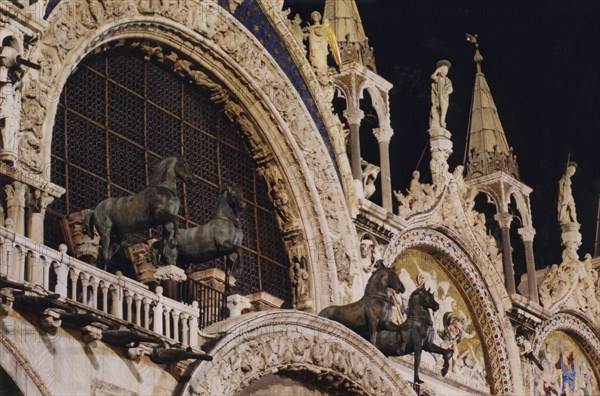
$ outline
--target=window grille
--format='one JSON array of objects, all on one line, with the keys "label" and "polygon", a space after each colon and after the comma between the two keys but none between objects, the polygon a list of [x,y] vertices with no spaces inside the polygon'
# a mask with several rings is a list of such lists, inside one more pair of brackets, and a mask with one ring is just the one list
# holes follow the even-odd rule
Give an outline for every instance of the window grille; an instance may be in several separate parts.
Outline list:
[{"label": "window grille", "polygon": [[[207,222],[213,217],[218,193],[226,183],[234,183],[242,188],[247,206],[241,217],[244,236],[242,260],[243,266],[235,291],[243,295],[263,290],[283,299],[290,305],[289,263],[264,181],[256,171],[256,166],[236,128],[201,88],[188,82],[132,50],[114,49],[103,53],[91,55],[84,59],[67,82],[60,98],[53,132],[51,174],[53,182],[66,188],[67,192],[50,206],[45,233],[47,245],[56,246],[62,242],[58,217],[92,207],[107,197],[123,196],[139,192],[146,186],[156,164],[161,158],[177,155],[186,158],[198,179],[197,186],[188,187],[179,182],[181,202],[179,226],[183,228],[193,227]],[[223,267],[222,259],[198,267]],[[140,236],[140,240],[147,239],[150,235]]]}]

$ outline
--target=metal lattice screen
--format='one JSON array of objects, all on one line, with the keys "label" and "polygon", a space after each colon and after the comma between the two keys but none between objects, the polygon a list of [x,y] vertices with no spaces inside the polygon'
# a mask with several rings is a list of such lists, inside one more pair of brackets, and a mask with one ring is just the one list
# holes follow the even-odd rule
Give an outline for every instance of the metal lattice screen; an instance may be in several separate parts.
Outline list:
[{"label": "metal lattice screen", "polygon": [[[227,183],[233,183],[241,187],[248,205],[242,214],[241,221],[244,233],[243,270],[239,277],[236,292],[245,294],[263,290],[290,302],[289,264],[264,180],[256,173],[256,167],[237,129],[212,102],[203,90],[131,50],[112,50],[88,56],[69,79],[63,91],[57,111],[52,141],[52,181],[66,188],[66,194],[51,205],[45,230],[47,243],[55,246],[63,241],[56,215],[65,215],[95,206],[106,197],[126,196],[140,191],[146,186],[156,164],[161,158],[177,155],[185,157],[199,180],[196,186],[188,187],[180,183],[178,188],[181,200],[180,227],[187,228],[208,222],[213,217],[218,191]],[[217,262],[204,264],[207,267],[223,265]]]}]

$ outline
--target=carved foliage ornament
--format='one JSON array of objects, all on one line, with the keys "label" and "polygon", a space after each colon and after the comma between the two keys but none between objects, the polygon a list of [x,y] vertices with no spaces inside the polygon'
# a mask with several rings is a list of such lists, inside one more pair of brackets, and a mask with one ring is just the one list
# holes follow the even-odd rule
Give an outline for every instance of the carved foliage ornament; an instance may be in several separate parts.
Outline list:
[{"label": "carved foliage ornament", "polygon": [[399,389],[390,386],[384,375],[377,366],[370,362],[368,357],[346,343],[317,334],[311,331],[305,333],[288,330],[287,331],[271,332],[258,337],[245,340],[222,355],[217,353],[213,364],[200,378],[192,380],[187,390],[188,395],[229,395],[236,394],[252,382],[265,375],[273,373],[291,374],[295,372],[305,372],[312,373],[317,383],[324,381],[333,393],[384,395],[398,394]]}]

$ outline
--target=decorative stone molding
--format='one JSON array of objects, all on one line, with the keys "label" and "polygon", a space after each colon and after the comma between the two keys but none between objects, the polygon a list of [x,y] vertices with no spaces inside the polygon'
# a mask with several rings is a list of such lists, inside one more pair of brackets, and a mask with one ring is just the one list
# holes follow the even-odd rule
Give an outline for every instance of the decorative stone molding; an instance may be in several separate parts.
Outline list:
[{"label": "decorative stone molding", "polygon": [[255,293],[248,295],[246,297],[252,306],[254,311],[267,311],[275,309],[279,309],[283,304],[283,300],[264,291],[260,291]]},{"label": "decorative stone molding", "polygon": [[[517,378],[513,371],[518,364],[519,360],[517,349],[507,346],[514,346],[514,336],[505,313],[510,306],[510,301],[506,292],[498,278],[498,273],[485,268],[477,268],[471,260],[459,246],[469,246],[464,242],[454,242],[461,239],[451,230],[436,231],[432,229],[430,224],[429,229],[421,228],[413,229],[400,234],[393,238],[384,254],[384,262],[388,265],[394,261],[402,252],[410,248],[424,249],[433,254],[443,267],[456,282],[457,288],[461,288],[470,306],[473,321],[479,323],[476,327],[480,329],[480,336],[482,343],[486,348],[487,361],[489,365],[486,369],[488,373],[490,389],[496,394],[509,394],[514,393],[514,385],[512,378]],[[496,283],[500,283],[500,287],[494,287]],[[452,239],[444,234],[453,235]],[[513,365],[506,362],[515,362]]]},{"label": "decorative stone molding", "polygon": [[399,373],[389,365],[383,355],[361,337],[338,324],[310,314],[296,311],[279,311],[274,312],[251,314],[209,326],[205,331],[226,332],[226,336],[219,340],[209,353],[213,356],[213,362],[202,362],[189,373],[191,380],[183,387],[182,394],[187,395],[209,394],[230,395],[237,394],[251,383],[268,374],[275,373],[292,376],[296,374],[310,375],[312,383],[334,393],[380,395],[414,395],[406,382],[402,381]]}]

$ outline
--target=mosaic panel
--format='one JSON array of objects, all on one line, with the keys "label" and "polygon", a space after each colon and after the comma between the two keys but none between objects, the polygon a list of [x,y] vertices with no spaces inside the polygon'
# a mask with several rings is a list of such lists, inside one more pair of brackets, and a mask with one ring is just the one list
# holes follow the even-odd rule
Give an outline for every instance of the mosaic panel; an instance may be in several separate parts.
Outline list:
[{"label": "mosaic panel", "polygon": [[541,346],[538,352],[538,358],[544,370],[542,371],[533,364],[533,394],[543,396],[551,394],[562,395],[600,395],[600,387],[593,371],[593,366],[574,339],[562,331],[555,331],[550,334]]}]

